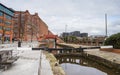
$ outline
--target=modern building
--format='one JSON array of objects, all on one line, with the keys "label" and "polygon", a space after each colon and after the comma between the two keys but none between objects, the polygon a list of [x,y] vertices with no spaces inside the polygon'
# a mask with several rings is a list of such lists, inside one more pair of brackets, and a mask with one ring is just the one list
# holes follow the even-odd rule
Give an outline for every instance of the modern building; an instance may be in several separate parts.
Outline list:
[{"label": "modern building", "polygon": [[80,37],[88,37],[88,33],[82,33],[81,32]]},{"label": "modern building", "polygon": [[70,33],[70,36],[73,36],[80,37],[80,31],[74,31]]},{"label": "modern building", "polygon": [[47,35],[49,31],[48,30],[48,26],[42,21],[38,15],[38,13],[33,14],[35,15],[30,14],[28,10],[24,11],[15,11],[14,18],[15,16],[14,21],[15,21],[14,24],[14,37],[15,39],[19,39],[25,41],[27,41],[38,40],[40,36]]},{"label": "modern building", "polygon": [[70,33],[66,32],[64,32],[61,34],[61,38],[62,37],[70,36]]},{"label": "modern building", "polygon": [[88,33],[80,33],[80,31],[74,31],[72,32],[63,32],[61,36],[63,37],[67,36],[71,36],[80,37],[88,37]]},{"label": "modern building", "polygon": [[13,22],[14,10],[10,8],[9,8],[4,5],[0,3],[0,43],[3,43],[7,41],[8,42],[12,41],[10,42],[12,42],[13,34]]}]

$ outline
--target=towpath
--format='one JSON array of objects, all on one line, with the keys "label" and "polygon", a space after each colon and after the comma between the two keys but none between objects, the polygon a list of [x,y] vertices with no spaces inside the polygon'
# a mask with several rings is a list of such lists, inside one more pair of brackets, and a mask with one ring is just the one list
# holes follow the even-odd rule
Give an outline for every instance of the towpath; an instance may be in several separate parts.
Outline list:
[{"label": "towpath", "polygon": [[10,68],[4,71],[0,71],[0,75],[53,75],[53,73],[51,69],[51,67],[48,60],[47,60],[45,55],[44,55],[42,51],[34,51],[33,52],[32,47],[35,47],[39,45],[40,44],[36,42],[36,43],[27,44],[23,44],[22,47],[19,48],[15,46],[18,46],[16,45],[13,46],[12,44],[12,48],[10,45],[7,45],[7,48],[6,45],[2,45],[2,46],[6,46],[0,50],[8,49],[6,50],[13,49],[14,52],[17,53],[18,57],[19,55],[19,59],[15,62],[14,62]]}]

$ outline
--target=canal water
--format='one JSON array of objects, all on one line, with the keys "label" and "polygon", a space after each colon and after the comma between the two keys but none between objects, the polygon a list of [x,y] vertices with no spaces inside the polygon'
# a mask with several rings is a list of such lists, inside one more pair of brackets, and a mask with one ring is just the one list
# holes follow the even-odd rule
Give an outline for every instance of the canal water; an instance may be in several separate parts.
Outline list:
[{"label": "canal water", "polygon": [[113,70],[99,64],[94,62],[95,61],[92,61],[85,59],[81,57],[77,57],[73,56],[75,57],[69,56],[62,56],[60,57],[56,57],[61,65],[61,66],[64,70],[66,74],[67,75],[120,75],[120,74],[117,73]]}]

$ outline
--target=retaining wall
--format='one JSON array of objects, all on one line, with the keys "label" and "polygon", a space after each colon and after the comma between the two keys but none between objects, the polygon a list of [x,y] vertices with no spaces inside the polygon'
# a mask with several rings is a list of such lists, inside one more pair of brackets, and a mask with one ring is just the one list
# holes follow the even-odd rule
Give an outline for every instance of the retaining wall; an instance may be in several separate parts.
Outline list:
[{"label": "retaining wall", "polygon": [[85,53],[84,52],[82,56],[87,59],[94,61],[100,64],[112,69],[118,72],[120,72],[120,64],[115,63],[100,57],[93,55]]},{"label": "retaining wall", "polygon": [[103,51],[106,51],[111,52],[120,53],[120,49],[116,49],[110,48],[102,48],[99,50]]},{"label": "retaining wall", "polygon": [[71,56],[75,57],[73,56],[82,57],[84,58],[98,63],[99,64],[109,68],[112,70],[114,70],[116,72],[120,72],[120,64],[115,63],[100,57],[93,55],[89,54],[82,52],[84,53],[78,53],[64,54],[59,54],[54,56],[58,57]]}]

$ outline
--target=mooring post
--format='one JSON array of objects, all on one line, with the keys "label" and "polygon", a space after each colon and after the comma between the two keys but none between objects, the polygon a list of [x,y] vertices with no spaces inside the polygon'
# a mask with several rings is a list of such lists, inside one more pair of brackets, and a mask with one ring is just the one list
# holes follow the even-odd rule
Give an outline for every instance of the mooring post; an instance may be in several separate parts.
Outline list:
[{"label": "mooring post", "polygon": [[60,53],[62,53],[62,50],[60,50]]},{"label": "mooring post", "polygon": [[57,48],[57,47],[56,44],[57,46],[56,41],[57,39],[55,37],[55,48]]},{"label": "mooring post", "polygon": [[83,52],[83,48],[80,47],[79,50],[79,52]]},{"label": "mooring post", "polygon": [[81,52],[84,52],[84,50],[85,49],[81,48]]}]

